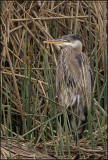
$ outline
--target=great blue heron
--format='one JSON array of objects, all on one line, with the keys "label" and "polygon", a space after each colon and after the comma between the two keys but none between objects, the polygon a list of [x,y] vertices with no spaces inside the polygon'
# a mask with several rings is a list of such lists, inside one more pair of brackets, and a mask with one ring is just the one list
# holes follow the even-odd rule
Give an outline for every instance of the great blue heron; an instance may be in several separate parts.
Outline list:
[{"label": "great blue heron", "polygon": [[[91,67],[90,68],[88,57],[82,51],[82,43],[79,37],[75,35],[71,34],[67,35],[62,36],[62,38],[50,40],[48,41],[44,41],[44,43],[55,44],[61,46],[61,52],[56,71],[56,93],[58,100],[59,103],[66,107],[66,109],[69,109],[71,105],[72,107],[73,112],[76,116],[77,115],[75,119],[76,119],[76,125],[78,129],[78,132],[79,134],[83,132],[84,128],[85,127],[79,127],[82,125],[86,122],[87,116],[87,106],[91,107],[91,99],[93,87],[93,77]],[[73,120],[73,118],[72,113],[68,112],[69,119],[71,128],[74,130],[75,130],[75,123]]]}]

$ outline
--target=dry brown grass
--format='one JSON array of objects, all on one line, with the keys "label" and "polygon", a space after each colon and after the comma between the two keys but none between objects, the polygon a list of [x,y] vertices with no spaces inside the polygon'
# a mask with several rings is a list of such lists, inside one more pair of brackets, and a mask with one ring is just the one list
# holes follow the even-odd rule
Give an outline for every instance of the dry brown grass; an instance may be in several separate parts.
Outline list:
[{"label": "dry brown grass", "polygon": [[[50,106],[49,99],[45,100],[44,96],[45,97],[48,97],[48,83],[45,77],[44,66],[44,62],[42,53],[42,49],[46,52],[45,58],[48,63],[46,67],[51,71],[54,81],[55,77],[54,75],[57,63],[58,57],[59,48],[57,46],[53,46],[49,47],[49,45],[45,46],[43,43],[44,40],[52,39],[63,35],[72,33],[76,34],[81,38],[83,45],[83,52],[90,57],[89,34],[89,24],[88,1],[77,1],[73,2],[69,1],[43,1],[45,2],[37,1],[24,1],[20,2],[16,1],[2,1],[1,32],[2,38],[1,45],[2,43],[1,66],[1,100],[6,113],[6,126],[8,130],[10,129],[8,108],[10,105],[13,119],[12,125],[19,126],[19,117],[23,117],[23,114],[25,114],[25,119],[28,114],[23,112],[22,82],[25,76],[24,73],[24,50],[26,33],[27,31],[27,36],[26,69],[26,78],[29,79],[29,68],[31,64],[31,71],[32,75],[31,80],[31,89],[30,106],[35,105],[35,114],[39,115],[38,102],[37,97],[37,93],[43,95],[43,97],[39,97],[39,105],[41,109],[42,121],[43,123],[45,120],[44,115],[50,114]],[[106,37],[106,2],[100,1],[90,1],[91,18],[91,51],[92,63],[94,60],[95,52],[95,41],[98,34],[97,57],[98,65],[99,87],[100,94],[104,83],[104,62],[105,64],[104,56]],[[81,150],[83,155],[82,159],[83,158],[88,158],[93,155],[97,158],[101,158],[106,157],[104,150],[101,146],[101,141],[98,145],[97,151],[91,151],[90,146],[89,148],[89,141],[85,150],[82,146]],[[78,151],[75,147],[71,146],[71,153],[75,159],[78,155]],[[40,120],[37,116],[36,120],[33,119],[33,123],[32,128],[41,124]],[[94,61],[94,78],[96,84],[96,64]],[[95,96],[97,99],[98,95],[97,92],[98,88],[94,87],[94,93],[96,92]],[[53,149],[49,153],[52,157],[56,156]],[[3,135],[5,135],[5,126],[3,122],[2,127]],[[39,73],[38,81],[36,90],[35,90],[35,86],[38,73]],[[51,142],[50,139],[46,144],[48,148],[50,148]],[[16,129],[12,132],[15,137],[17,134]],[[38,145],[43,146],[43,138],[40,138],[42,142]],[[49,133],[48,137],[51,137],[50,133],[50,129],[48,127]],[[38,136],[41,132],[41,129],[38,130]],[[4,154],[4,148],[2,151],[2,157]],[[45,102],[47,107],[43,107]],[[106,126],[102,129],[106,131]],[[66,150],[65,152],[66,156],[68,154]],[[33,92],[36,91],[35,97]],[[53,84],[53,88],[55,88],[55,84]],[[94,133],[96,141],[96,133]],[[12,85],[14,89],[12,91]],[[81,141],[84,143],[84,140]],[[52,53],[50,52],[52,49]],[[27,127],[25,130],[27,131]],[[6,152],[5,155],[6,158]]]}]

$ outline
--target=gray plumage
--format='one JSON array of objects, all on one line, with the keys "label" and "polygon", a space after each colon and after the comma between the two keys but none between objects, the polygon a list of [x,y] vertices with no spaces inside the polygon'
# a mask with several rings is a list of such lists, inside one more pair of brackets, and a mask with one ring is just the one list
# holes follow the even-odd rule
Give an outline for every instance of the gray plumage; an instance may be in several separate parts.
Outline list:
[{"label": "gray plumage", "polygon": [[[93,78],[92,71],[89,64],[88,58],[82,51],[82,44],[79,38],[75,35],[66,35],[59,39],[49,41],[51,44],[51,42],[55,42],[55,44],[59,44],[57,43],[60,42],[59,45],[62,46],[61,52],[58,63],[56,71],[56,95],[59,103],[63,105],[66,109],[70,109],[71,105],[73,111],[78,117],[75,116],[77,128],[78,128],[78,132],[81,133],[84,129],[84,127],[79,127],[86,122],[87,116],[87,102],[89,107],[91,106],[91,101],[93,86]],[[73,120],[73,117],[71,112],[67,111],[69,118],[70,124],[72,129],[75,130],[75,124]],[[59,106],[58,105],[58,109],[62,111],[63,111],[63,108]]]},{"label": "gray plumage", "polygon": [[[78,129],[85,121],[86,123],[87,113],[86,115],[87,109],[86,98],[85,93],[85,89],[84,85],[86,82],[86,87],[87,95],[89,103],[89,107],[91,104],[92,84],[92,78],[91,69],[88,62],[88,59],[84,53],[78,53],[74,51],[73,50],[71,46],[64,46],[61,51],[60,60],[59,60],[56,72],[56,92],[58,100],[59,103],[63,105],[67,108],[71,105],[72,105],[73,112],[79,116],[80,118],[77,117],[76,119]],[[74,122],[72,117],[71,115],[70,121],[72,129],[75,129]],[[84,82],[82,66],[82,62],[83,63],[85,75],[85,79],[86,81]],[[83,131],[83,127],[79,129],[79,133],[81,133]]]}]

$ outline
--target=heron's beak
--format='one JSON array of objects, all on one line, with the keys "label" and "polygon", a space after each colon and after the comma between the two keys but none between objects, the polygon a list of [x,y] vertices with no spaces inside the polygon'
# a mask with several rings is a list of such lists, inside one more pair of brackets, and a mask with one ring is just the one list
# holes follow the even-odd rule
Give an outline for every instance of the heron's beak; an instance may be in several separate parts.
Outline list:
[{"label": "heron's beak", "polygon": [[53,44],[63,44],[64,43],[63,39],[52,39],[54,40],[43,41],[44,43]]}]

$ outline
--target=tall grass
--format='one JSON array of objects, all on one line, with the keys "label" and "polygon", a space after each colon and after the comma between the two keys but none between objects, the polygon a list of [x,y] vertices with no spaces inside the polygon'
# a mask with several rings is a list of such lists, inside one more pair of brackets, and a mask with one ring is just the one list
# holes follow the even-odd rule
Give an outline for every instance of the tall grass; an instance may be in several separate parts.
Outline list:
[{"label": "tall grass", "polygon": [[[11,14],[19,20],[18,24],[22,25],[17,29],[13,20],[13,25],[17,32],[14,32],[11,23],[10,29],[3,22],[5,18],[6,7],[9,2],[2,2],[4,10],[2,17],[2,36],[7,30],[9,38],[4,38],[8,47],[8,49],[17,82],[21,103],[23,109],[22,117],[19,107],[19,103],[17,95],[15,91],[15,86],[12,73],[9,65],[8,58],[2,59],[1,86],[1,103],[2,129],[1,133],[2,137],[6,137],[8,142],[9,136],[13,139],[28,139],[31,145],[35,143],[35,148],[42,146],[47,156],[51,150],[57,158],[71,158],[75,156],[73,149],[77,149],[78,157],[83,158],[83,150],[85,149],[99,150],[99,144],[105,151],[107,148],[107,144],[106,140],[107,132],[106,128],[107,124],[107,79],[106,48],[100,47],[101,39],[101,32],[103,30],[102,25],[98,23],[100,19],[97,13],[101,15],[102,9],[104,10],[102,2],[98,2],[98,6],[96,6],[96,2],[79,2],[76,6],[75,2],[66,3],[68,8],[73,7],[71,15],[76,16],[72,19],[73,25],[68,26],[69,30],[72,33],[76,32],[76,34],[81,35],[85,53],[86,55],[89,49],[88,56],[90,60],[90,64],[93,71],[94,77],[93,95],[91,108],[88,111],[88,121],[86,124],[86,129],[81,139],[79,139],[77,126],[74,135],[69,125],[69,121],[66,108],[57,102],[56,103],[55,84],[55,78],[56,62],[58,58],[58,48],[53,46],[48,45],[44,46],[42,41],[52,37],[56,38],[60,35],[65,34],[66,26],[66,22],[69,22],[68,19],[49,21],[34,21],[32,18],[39,16],[38,13],[31,12],[29,9],[29,3],[33,8],[33,4],[37,7],[38,2],[26,2],[22,2],[23,6],[25,4],[28,13],[31,17],[30,21],[20,22],[20,19],[26,17],[25,11],[21,9],[18,4],[16,12],[15,9],[14,2],[10,3],[10,12],[13,10]],[[40,12],[40,18],[42,13],[44,18],[46,16],[52,17],[61,15],[62,17],[66,14],[62,13],[63,7],[66,7],[64,3],[60,5],[59,2],[55,3],[56,8],[54,11],[49,9],[48,11],[44,10]],[[58,106],[63,107],[63,113],[58,113]],[[47,8],[46,4],[54,6],[52,2],[45,2],[45,10]],[[64,122],[64,129],[61,124],[61,116],[63,116]],[[76,120],[71,106],[71,110],[73,117],[74,122]],[[82,19],[78,18],[79,13],[83,14]],[[7,15],[8,22],[12,23]],[[18,9],[22,11],[23,15],[18,11]],[[75,14],[76,8],[77,5],[77,15]],[[88,15],[87,20],[83,17]],[[77,136],[77,147],[75,143]],[[11,45],[7,44],[8,40]],[[101,31],[96,28],[101,28]],[[4,51],[2,56],[5,56]],[[86,47],[86,40],[88,45]],[[86,12],[84,9],[86,6]],[[100,6],[101,9],[97,8]],[[4,33],[4,28],[6,29]],[[11,159],[11,152],[10,157]]]}]

